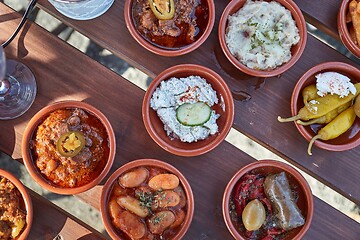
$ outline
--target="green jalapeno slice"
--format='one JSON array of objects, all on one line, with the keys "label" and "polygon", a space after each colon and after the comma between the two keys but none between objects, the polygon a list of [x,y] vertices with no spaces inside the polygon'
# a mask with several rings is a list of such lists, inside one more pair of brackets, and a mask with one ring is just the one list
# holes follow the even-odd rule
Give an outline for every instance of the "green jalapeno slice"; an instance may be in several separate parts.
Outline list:
[{"label": "green jalapeno slice", "polygon": [[57,142],[57,150],[60,154],[61,155],[65,157],[73,157],[75,156],[84,148],[85,144],[85,139],[82,133],[78,131],[72,131],[62,134]]},{"label": "green jalapeno slice", "polygon": [[175,13],[174,0],[148,0],[152,11],[158,20],[168,20],[173,18]]}]

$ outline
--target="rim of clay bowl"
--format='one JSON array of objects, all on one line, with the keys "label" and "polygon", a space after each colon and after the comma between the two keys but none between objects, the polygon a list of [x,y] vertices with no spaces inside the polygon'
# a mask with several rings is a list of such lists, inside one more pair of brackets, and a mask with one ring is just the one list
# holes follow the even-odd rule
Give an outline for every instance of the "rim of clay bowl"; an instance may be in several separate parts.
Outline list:
[{"label": "rim of clay bowl", "polygon": [[241,235],[236,229],[231,220],[229,212],[229,203],[231,194],[236,184],[242,176],[252,170],[266,167],[270,167],[274,168],[279,169],[294,177],[295,180],[299,182],[299,186],[298,187],[302,189],[306,198],[307,206],[308,210],[306,214],[306,218],[305,223],[301,228],[301,229],[295,237],[294,235],[294,239],[301,239],[305,234],[309,228],[311,224],[313,216],[314,206],[312,193],[310,187],[308,183],[302,175],[294,168],[287,164],[278,161],[265,159],[255,162],[246,165],[236,172],[229,181],[225,189],[223,196],[222,205],[223,217],[226,225],[228,229],[232,235],[235,239],[246,240]]},{"label": "rim of clay bowl", "polygon": [[274,69],[270,70],[258,70],[252,69],[243,64],[233,56],[227,46],[225,38],[226,29],[228,16],[236,12],[245,4],[246,0],[233,0],[227,5],[222,14],[220,19],[218,32],[218,36],[222,50],[229,61],[237,68],[241,71],[249,75],[260,77],[271,77],[279,75],[283,73],[289,69],[298,61],[302,54],[305,48],[307,40],[307,32],[306,23],[303,15],[301,11],[297,5],[291,0],[275,0],[291,12],[293,19],[294,19],[299,30],[300,39],[298,43],[294,46],[292,48],[295,52],[289,61]]},{"label": "rim of clay bowl", "polygon": [[350,0],[343,0],[338,12],[337,21],[338,32],[341,40],[347,49],[354,55],[359,58],[360,58],[360,46],[356,45],[351,38],[349,32],[347,24],[345,18],[346,20],[346,16],[348,9],[348,7]]},{"label": "rim of clay bowl", "polygon": [[[48,190],[55,193],[68,195],[80,193],[88,190],[100,183],[108,173],[110,170],[114,161],[116,150],[115,134],[109,121],[103,113],[93,106],[84,102],[73,100],[67,100],[65,101],[56,102],[44,107],[31,118],[24,132],[22,140],[22,157],[23,157],[25,166],[31,176],[39,185]],[[57,186],[50,181],[45,179],[34,164],[29,146],[31,139],[38,126],[48,114],[58,109],[62,109],[65,108],[80,108],[89,112],[98,118],[102,123],[106,129],[108,135],[109,147],[109,154],[106,165],[99,175],[88,183],[82,186],[71,188],[65,188]]]},{"label": "rim of clay bowl", "polygon": [[[221,76],[214,71],[206,67],[194,64],[180,64],[169,68],[160,73],[157,77],[154,78],[145,94],[142,106],[142,114],[145,127],[152,139],[161,147],[165,150],[176,155],[189,157],[192,156],[196,156],[204,154],[216,148],[225,138],[231,129],[234,119],[234,104],[232,95],[230,90],[226,83]],[[157,133],[153,124],[149,113],[154,110],[150,108],[150,100],[154,91],[159,85],[163,81],[167,80],[176,74],[180,74],[183,72],[193,72],[187,76],[196,75],[200,75],[211,84],[211,81],[216,81],[221,89],[221,94],[217,91],[217,95],[222,97],[225,107],[226,121],[223,128],[219,134],[215,136],[208,136],[215,138],[205,146],[194,149],[187,149],[174,146],[168,143]],[[208,77],[204,77],[205,74]],[[220,99],[220,105],[222,100]],[[212,80],[206,79],[211,78]]]},{"label": "rim of clay bowl", "polygon": [[11,173],[3,169],[0,169],[0,176],[4,177],[14,184],[21,194],[22,197],[25,204],[26,212],[26,226],[24,230],[22,230],[22,233],[15,239],[21,240],[25,240],[30,232],[33,219],[33,208],[31,198],[29,193],[25,186]]},{"label": "rim of clay bowl", "polygon": [[194,198],[193,193],[191,187],[189,183],[185,177],[178,169],[171,165],[167,163],[160,160],[154,159],[139,159],[127,163],[122,166],[115,171],[108,179],[105,184],[102,190],[100,201],[100,210],[103,223],[107,232],[111,237],[113,239],[121,239],[116,232],[115,228],[114,228],[108,213],[107,205],[112,188],[113,185],[120,175],[133,169],[141,166],[145,166],[156,167],[164,169],[169,172],[174,173],[178,177],[186,195],[187,199],[187,210],[186,215],[183,226],[179,231],[172,239],[181,239],[186,233],[191,224],[193,218],[194,210]]},{"label": "rim of clay bowl", "polygon": [[[326,71],[326,70],[331,71],[337,71],[335,70],[353,72],[360,76],[360,70],[348,64],[341,62],[326,62],[317,65],[311,68],[302,75],[295,86],[292,94],[291,101],[291,112],[292,116],[295,116],[299,110],[297,106],[298,101],[302,101],[301,98],[301,91],[304,87],[304,83],[312,76],[318,73]],[[335,151],[343,151],[351,149],[360,145],[360,137],[351,142],[347,142],[342,144],[332,144],[325,141],[317,140],[313,144],[318,147],[326,150]],[[304,138],[309,142],[316,134],[312,132],[311,133],[307,130],[306,130],[305,126],[300,125],[295,122],[295,126]]]},{"label": "rim of clay bowl", "polygon": [[213,28],[215,20],[215,6],[214,1],[210,0],[206,0],[208,5],[209,11],[209,20],[205,30],[201,36],[194,42],[190,44],[183,47],[179,48],[170,49],[162,48],[153,44],[144,38],[137,30],[134,23],[132,15],[132,5],[134,0],[125,0],[124,11],[125,22],[128,29],[133,38],[143,47],[149,51],[158,55],[169,57],[173,57],[177,56],[184,55],[193,51],[202,45],[206,40],[209,36]]}]

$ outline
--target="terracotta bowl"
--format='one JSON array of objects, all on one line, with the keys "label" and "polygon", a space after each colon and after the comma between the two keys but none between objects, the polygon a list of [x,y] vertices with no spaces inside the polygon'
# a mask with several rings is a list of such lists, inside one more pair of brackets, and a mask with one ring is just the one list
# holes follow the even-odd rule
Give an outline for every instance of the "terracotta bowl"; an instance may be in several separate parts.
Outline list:
[{"label": "terracotta bowl", "polygon": [[232,196],[234,187],[237,183],[246,173],[261,174],[266,176],[270,174],[274,174],[282,172],[285,172],[290,185],[297,187],[298,197],[297,205],[305,219],[305,223],[303,226],[290,230],[282,240],[301,239],[309,228],[313,217],[313,199],[310,187],[307,182],[299,172],[289,165],[284,163],[272,160],[262,160],[247,165],[240,169],[231,179],[225,189],[222,205],[223,215],[226,225],[232,235],[236,239],[245,240],[243,233],[236,227],[231,219],[229,211],[229,203]]},{"label": "terracotta bowl", "polygon": [[194,199],[192,190],[189,183],[183,175],[176,168],[169,164],[159,160],[151,159],[140,159],[128,163],[122,166],[113,173],[107,181],[104,186],[102,190],[100,205],[100,209],[103,222],[106,230],[112,239],[122,239],[120,232],[122,230],[117,230],[113,224],[108,210],[108,204],[111,192],[115,183],[121,175],[131,170],[142,166],[145,167],[154,167],[163,169],[170,173],[174,174],[180,179],[180,184],[183,188],[187,199],[187,209],[185,218],[183,223],[181,227],[177,233],[172,239],[180,239],[184,236],[188,229],[191,223],[193,217],[194,209]]},{"label": "terracotta bowl", "polygon": [[[339,62],[328,62],[317,65],[306,72],[298,81],[293,91],[291,101],[291,112],[293,116],[297,114],[300,109],[304,106],[302,96],[301,94],[303,89],[308,85],[317,83],[315,77],[318,73],[332,71],[340,73],[347,76],[355,83],[360,81],[360,70],[352,66],[345,63]],[[355,122],[349,130],[335,139],[325,141],[317,140],[313,144],[320,148],[332,151],[342,151],[350,149],[357,147],[360,143],[360,119],[356,118]],[[316,134],[311,128],[317,125],[305,126],[295,124],[297,128],[301,134],[306,140],[310,141]]]},{"label": "terracotta bowl", "polygon": [[[75,194],[83,192],[99,184],[109,171],[113,163],[116,149],[115,136],[114,132],[110,123],[104,114],[94,107],[84,102],[68,100],[70,101],[63,101],[52,104],[45,107],[35,114],[29,122],[25,130],[22,140],[22,154],[25,166],[33,179],[44,188],[52,192],[60,194]],[[98,169],[100,174],[89,182],[81,186],[70,188],[61,187],[46,179],[40,172],[35,164],[32,156],[31,155],[30,142],[37,129],[38,125],[42,123],[47,116],[52,112],[59,109],[63,109],[66,108],[80,108],[90,113],[99,119],[102,123],[107,131],[109,147],[109,153],[106,164],[102,170]]]},{"label": "terracotta bowl", "polygon": [[249,75],[261,77],[269,77],[276,76],[286,71],[296,63],[304,51],[307,40],[307,32],[305,20],[301,11],[295,3],[291,0],[275,0],[278,2],[291,12],[294,19],[299,30],[300,39],[298,43],[291,48],[292,58],[286,63],[274,69],[270,70],[257,70],[250,68],[243,64],[233,56],[228,48],[225,40],[225,36],[227,25],[227,20],[229,16],[237,12],[245,4],[246,0],[232,0],[227,6],[224,10],[220,19],[219,26],[218,35],[221,47],[225,55],[228,59],[235,67]]},{"label": "terracotta bowl", "polygon": [[12,174],[2,169],[0,169],[0,176],[4,177],[14,184],[21,194],[22,197],[25,205],[26,213],[26,224],[20,235],[15,239],[19,240],[23,240],[27,239],[27,237],[30,231],[33,219],[33,208],[31,199],[29,194],[25,186]]},{"label": "terracotta bowl", "polygon": [[[215,72],[205,67],[191,64],[184,64],[171,67],[160,73],[151,83],[146,93],[143,101],[142,110],[143,119],[146,129],[154,141],[162,148],[174,154],[182,156],[195,156],[203,154],[213,149],[221,143],[225,138],[230,130],[233,123],[234,115],[234,105],[231,93],[225,81]],[[156,112],[150,106],[150,100],[154,92],[161,82],[169,79],[172,77],[187,77],[193,75],[202,77],[208,82],[217,93],[217,96],[220,102],[211,108],[221,115],[217,122],[219,129],[219,133],[208,137],[204,140],[200,140],[196,142],[188,143],[183,142],[178,139],[171,140],[164,129],[164,125],[159,118]]]},{"label": "terracotta bowl", "polygon": [[346,23],[346,15],[348,14],[349,8],[349,4],[351,0],[343,0],[338,13],[337,19],[337,23],[339,35],[341,40],[348,50],[353,53],[356,57],[360,58],[360,46],[354,43],[354,42],[350,36],[349,29],[351,25],[351,23]]},{"label": "terracotta bowl", "polygon": [[171,57],[183,55],[193,51],[199,47],[203,44],[210,34],[214,25],[215,19],[215,8],[214,1],[210,0],[206,0],[209,9],[208,16],[208,22],[204,31],[200,37],[194,42],[190,44],[180,48],[168,48],[159,46],[154,44],[149,41],[138,31],[134,21],[135,21],[132,13],[133,9],[133,2],[136,0],[126,0],[125,3],[124,10],[125,22],[128,29],[133,38],[143,47],[149,51],[162,56],[166,56]]}]

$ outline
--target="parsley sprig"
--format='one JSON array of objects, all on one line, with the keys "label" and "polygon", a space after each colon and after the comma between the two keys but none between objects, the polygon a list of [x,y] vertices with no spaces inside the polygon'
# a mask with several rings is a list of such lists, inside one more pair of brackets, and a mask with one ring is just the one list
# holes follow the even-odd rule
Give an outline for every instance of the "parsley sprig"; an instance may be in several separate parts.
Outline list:
[{"label": "parsley sprig", "polygon": [[154,200],[154,197],[152,193],[151,192],[137,191],[136,194],[138,197],[140,202],[140,206],[147,207],[147,208],[151,208],[152,204]]}]

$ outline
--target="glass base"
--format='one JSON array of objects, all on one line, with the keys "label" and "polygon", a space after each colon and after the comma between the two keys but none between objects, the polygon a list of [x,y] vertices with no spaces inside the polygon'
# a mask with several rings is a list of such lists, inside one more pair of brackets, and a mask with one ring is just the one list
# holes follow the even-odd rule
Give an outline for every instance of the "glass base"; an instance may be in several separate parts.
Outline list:
[{"label": "glass base", "polygon": [[69,3],[64,3],[58,2],[55,0],[49,0],[49,1],[60,13],[69,18],[77,20],[88,20],[93,19],[103,14],[111,7],[114,2],[114,0],[91,0]]},{"label": "glass base", "polygon": [[18,117],[25,113],[31,106],[34,101],[36,96],[37,88],[34,74],[31,71],[28,67],[20,62],[13,60],[6,60],[6,74],[5,79],[10,85],[10,89],[5,93],[0,95],[0,119],[3,120],[13,119]]}]

